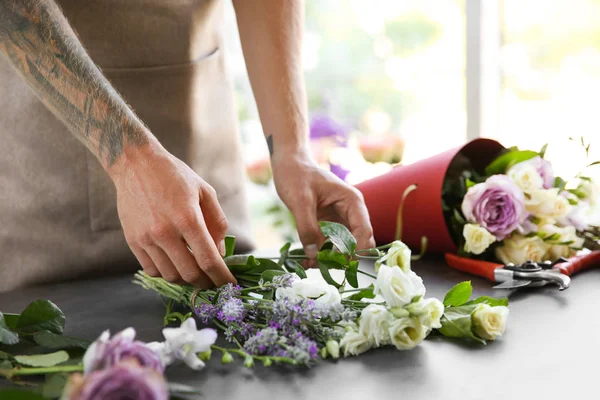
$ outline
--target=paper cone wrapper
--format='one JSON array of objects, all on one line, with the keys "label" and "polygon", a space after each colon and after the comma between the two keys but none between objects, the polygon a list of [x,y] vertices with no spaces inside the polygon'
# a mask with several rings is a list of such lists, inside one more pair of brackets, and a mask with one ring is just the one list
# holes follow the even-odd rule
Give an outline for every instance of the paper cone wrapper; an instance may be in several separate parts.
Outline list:
[{"label": "paper cone wrapper", "polygon": [[427,237],[427,251],[432,251],[437,253],[456,252],[457,248],[447,228],[442,208],[442,188],[449,166],[459,153],[467,157],[478,171],[482,171],[504,148],[500,143],[489,139],[476,139],[464,145],[409,165],[400,165],[383,175],[363,182],[355,186],[363,193],[377,244],[391,243],[395,239],[399,206],[404,192],[412,185],[417,185],[417,189],[408,194],[404,202],[402,216],[402,235],[401,240],[415,251],[421,249],[421,237]]}]

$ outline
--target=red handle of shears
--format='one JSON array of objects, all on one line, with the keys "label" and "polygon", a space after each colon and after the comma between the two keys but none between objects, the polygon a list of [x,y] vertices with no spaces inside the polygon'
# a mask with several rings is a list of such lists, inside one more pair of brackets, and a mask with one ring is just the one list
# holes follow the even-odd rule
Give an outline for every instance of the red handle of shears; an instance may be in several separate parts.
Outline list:
[{"label": "red handle of shears", "polygon": [[448,265],[453,268],[467,273],[485,278],[495,283],[495,270],[503,267],[503,265],[491,262],[466,258],[450,253],[445,253],[445,259]]},{"label": "red handle of shears", "polygon": [[554,268],[559,270],[562,273],[569,276],[584,270],[589,269],[600,266],[600,251],[593,251],[593,252],[569,258],[567,262],[561,263],[554,266]]}]

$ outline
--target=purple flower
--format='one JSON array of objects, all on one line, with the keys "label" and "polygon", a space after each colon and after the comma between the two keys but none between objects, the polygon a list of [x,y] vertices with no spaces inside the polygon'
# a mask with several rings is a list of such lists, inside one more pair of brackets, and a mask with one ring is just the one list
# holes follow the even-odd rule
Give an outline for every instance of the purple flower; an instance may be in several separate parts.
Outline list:
[{"label": "purple flower", "polygon": [[555,178],[552,166],[550,162],[546,160],[539,156],[538,156],[524,162],[531,163],[537,171],[543,180],[543,187],[546,189],[554,188]]},{"label": "purple flower", "polygon": [[324,115],[313,117],[310,124],[310,139],[317,139],[330,138],[335,140],[339,144],[344,145],[347,140],[347,130],[345,127],[338,123],[328,116]]},{"label": "purple flower", "polygon": [[[167,386],[164,377],[153,369],[140,367],[134,363],[124,362],[106,369],[94,372],[82,379],[76,376],[67,388],[67,399],[72,400],[129,400],[133,399],[140,400],[168,400],[168,395]],[[76,382],[74,386],[72,382]]]},{"label": "purple flower", "polygon": [[350,171],[336,164],[330,163],[330,172],[331,172],[338,177],[343,180],[345,180]]},{"label": "purple flower", "polygon": [[128,328],[110,338],[110,333],[106,331],[93,343],[89,347],[86,352],[83,359],[84,371],[87,374],[97,370],[108,368],[117,364],[123,359],[134,359],[138,361],[141,366],[151,368],[161,373],[164,371],[164,366],[160,359],[159,355],[144,343],[139,341],[135,341],[135,330],[132,328]]},{"label": "purple flower", "polygon": [[483,227],[495,236],[498,240],[502,240],[513,232],[524,220],[526,216],[524,203],[525,199],[524,194],[518,186],[510,179],[503,175],[495,175],[488,178],[486,182],[475,185],[468,190],[462,204],[462,211],[468,222],[476,223]]},{"label": "purple flower", "polygon": [[242,300],[238,298],[231,298],[222,304],[220,309],[218,313],[218,318],[222,321],[228,323],[235,322],[240,323],[244,320],[245,316],[245,311]]},{"label": "purple flower", "polygon": [[203,303],[195,309],[195,314],[203,324],[207,324],[214,318],[216,318],[218,310],[214,305],[207,303]]}]

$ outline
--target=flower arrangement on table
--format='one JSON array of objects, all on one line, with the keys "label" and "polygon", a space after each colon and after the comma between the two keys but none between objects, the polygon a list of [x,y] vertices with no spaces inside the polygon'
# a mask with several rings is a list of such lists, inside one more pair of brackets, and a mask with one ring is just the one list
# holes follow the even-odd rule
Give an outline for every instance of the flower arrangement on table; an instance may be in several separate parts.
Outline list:
[{"label": "flower arrangement on table", "polygon": [[[582,172],[569,182],[555,176],[551,163],[544,158],[546,146],[539,152],[514,148],[504,151],[486,167],[483,174],[478,173],[472,168],[465,164],[444,183],[443,200],[449,229],[458,244],[459,255],[522,265],[527,261],[541,262],[571,257],[578,251],[584,249],[595,250],[599,248],[598,239],[600,220],[600,186]],[[588,167],[598,164],[589,162]]]},{"label": "flower arrangement on table", "polygon": [[[28,389],[33,399],[56,398],[67,400],[136,399],[163,400],[177,393],[192,393],[194,389],[166,382],[163,372],[170,365],[181,361],[194,369],[201,369],[214,353],[218,353],[222,363],[227,364],[237,359],[249,368],[259,363],[265,366],[281,364],[311,366],[326,358],[355,356],[377,347],[392,346],[399,350],[411,350],[431,334],[485,343],[503,334],[508,314],[507,300],[484,296],[471,300],[472,290],[470,282],[459,283],[449,291],[443,301],[425,297],[426,290],[422,280],[411,268],[411,253],[407,246],[398,241],[377,248],[357,250],[355,239],[345,227],[335,223],[323,222],[320,229],[327,240],[318,254],[318,268],[306,270],[299,263],[305,259],[302,250],[290,250],[290,243],[283,247],[279,257],[272,259],[233,255],[234,238],[227,238],[225,261],[239,283],[215,289],[200,290],[188,285],[179,285],[138,272],[134,282],[163,296],[167,301],[167,312],[164,323],[180,322],[180,326],[163,328],[164,342],[145,343],[135,340],[135,330],[129,328],[112,336],[106,331],[92,344],[62,335],[65,317],[58,307],[44,299],[31,304],[20,314],[0,314],[0,375],[15,381],[30,375],[46,375],[46,383],[38,388]],[[376,275],[358,267],[361,258],[374,259]],[[24,392],[9,389],[0,391],[1,399],[20,398],[7,395]],[[21,355],[27,346],[39,351],[40,347],[46,350],[41,354]],[[191,309],[186,315],[172,310],[175,303]],[[217,343],[218,331],[229,344]],[[208,327],[198,330],[196,320]]]}]

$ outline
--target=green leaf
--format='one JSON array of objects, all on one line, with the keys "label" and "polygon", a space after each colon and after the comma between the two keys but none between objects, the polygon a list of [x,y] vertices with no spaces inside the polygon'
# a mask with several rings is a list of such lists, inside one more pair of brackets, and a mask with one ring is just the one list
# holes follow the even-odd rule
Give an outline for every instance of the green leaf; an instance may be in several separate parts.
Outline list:
[{"label": "green leaf", "polygon": [[320,222],[321,233],[334,244],[341,253],[351,256],[353,255],[357,245],[356,240],[348,229],[343,225],[333,222],[323,221],[325,222]]},{"label": "green leaf", "polygon": [[446,295],[443,301],[444,307],[457,307],[462,305],[468,302],[470,297],[472,293],[472,286],[470,281],[466,281],[458,284],[453,287]]},{"label": "green leaf", "polygon": [[561,237],[559,233],[556,233],[546,236],[548,234],[544,232],[540,232],[539,235],[542,239],[544,241],[555,241],[560,239]]},{"label": "green leaf", "polygon": [[566,181],[560,177],[557,177],[555,178],[554,187],[559,189],[559,192],[563,190],[564,190],[565,187],[567,183],[567,181]]},{"label": "green leaf", "polygon": [[45,383],[41,387],[42,396],[47,399],[52,399],[61,397],[61,396],[68,381],[68,375],[64,374],[55,374],[51,375],[47,375]]},{"label": "green leaf", "polygon": [[598,165],[600,164],[600,160],[598,161],[593,162],[589,164],[588,163],[588,167],[589,167],[593,166]]},{"label": "green leaf", "polygon": [[[342,285],[336,282],[332,277],[329,272],[329,269],[328,262],[324,261],[318,261],[319,268],[321,273],[323,277],[327,283],[336,287],[336,288],[340,288]],[[330,265],[333,262],[329,262]],[[343,266],[342,268],[339,269],[343,269]]]},{"label": "green leaf", "polygon": [[13,365],[11,361],[6,360],[2,360],[1,362],[0,360],[0,370],[9,370],[13,368]]},{"label": "green leaf", "polygon": [[547,150],[548,144],[549,143],[544,144],[538,155],[542,158],[544,158]]},{"label": "green leaf", "polygon": [[520,150],[513,148],[502,154],[486,167],[485,171],[486,175],[504,174],[508,169],[516,164],[521,162],[526,161],[539,155],[539,153],[534,151],[528,150]]},{"label": "green leaf", "polygon": [[568,199],[569,204],[574,206],[578,204],[579,204],[578,201],[575,200],[571,198]]},{"label": "green leaf", "polygon": [[471,316],[478,305],[467,305],[459,307],[451,307],[446,309],[441,320],[442,327],[437,330],[446,337],[465,339],[470,339],[485,344],[486,342],[475,335],[472,331],[472,321]]},{"label": "green leaf", "polygon": [[224,240],[225,244],[225,258],[234,254],[235,243],[236,239],[235,236],[231,236],[227,235]]},{"label": "green leaf", "polygon": [[508,306],[508,299],[506,298],[496,298],[488,296],[481,296],[474,300],[465,303],[465,305],[470,305],[484,303],[490,305],[491,307],[500,306]]},{"label": "green leaf", "polygon": [[14,359],[20,364],[29,366],[34,367],[51,367],[64,362],[68,360],[70,355],[65,351],[62,350],[57,352],[48,354],[26,355],[22,355],[14,356]]},{"label": "green leaf", "polygon": [[6,323],[10,330],[15,331],[16,329],[16,323],[20,316],[20,314],[3,313],[4,317]]},{"label": "green leaf", "polygon": [[44,400],[41,394],[31,390],[16,389],[10,388],[8,389],[0,389],[0,399],[5,400]]},{"label": "green leaf", "polygon": [[357,274],[359,262],[355,260],[350,262],[349,266],[346,270],[345,275],[347,282],[354,288],[358,288],[359,284],[358,283],[358,279]]},{"label": "green leaf", "polygon": [[471,187],[476,185],[476,183],[471,180],[467,178],[465,181],[466,187],[468,190]]},{"label": "green leaf", "polygon": [[360,301],[364,298],[370,299],[375,298],[374,288],[375,287],[371,284],[368,288],[358,292],[347,298],[350,300],[356,301]]},{"label": "green leaf", "polygon": [[348,265],[348,260],[347,256],[341,253],[334,250],[321,250],[318,254],[318,260],[323,261],[329,262],[333,262],[342,266],[342,267]]},{"label": "green leaf", "polygon": [[26,308],[21,314],[16,324],[16,330],[20,333],[33,333],[46,330],[58,334],[62,334],[65,322],[65,317],[62,311],[53,303],[47,300],[37,300],[26,307]]},{"label": "green leaf", "polygon": [[18,343],[19,339],[17,335],[10,330],[4,318],[4,316],[0,311],[0,344],[12,345]]},{"label": "green leaf", "polygon": [[303,267],[297,262],[293,260],[285,260],[285,265],[288,269],[289,270],[294,272],[302,279],[306,279],[307,275]]},{"label": "green leaf", "polygon": [[91,342],[84,340],[56,334],[48,331],[44,331],[33,334],[33,340],[39,345],[52,350],[57,349],[79,348],[83,349],[87,349]]},{"label": "green leaf", "polygon": [[8,353],[1,351],[0,352],[0,360],[8,360],[12,359],[12,356]]},{"label": "green leaf", "polygon": [[287,260],[291,245],[290,241],[283,246],[281,248],[279,252],[280,252],[280,258],[278,262],[278,263],[280,266],[285,265],[285,261]]},{"label": "green leaf", "polygon": [[284,275],[288,273],[284,271],[274,270],[265,270],[261,275],[260,279],[261,279],[265,282],[271,282],[275,276]]}]

